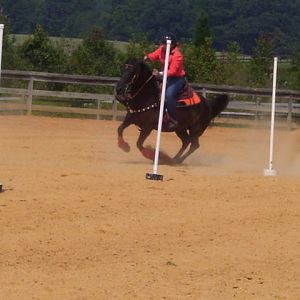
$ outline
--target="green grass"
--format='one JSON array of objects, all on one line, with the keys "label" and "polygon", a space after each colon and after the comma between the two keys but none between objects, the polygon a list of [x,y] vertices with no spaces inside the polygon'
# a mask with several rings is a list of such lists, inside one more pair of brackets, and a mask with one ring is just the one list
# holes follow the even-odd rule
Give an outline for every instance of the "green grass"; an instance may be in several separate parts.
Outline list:
[{"label": "green grass", "polygon": [[[62,45],[63,47],[66,51],[71,53],[73,51],[82,43],[82,39],[78,38],[58,37],[49,37],[52,42]],[[24,34],[12,34],[11,36],[15,39],[16,45],[22,45],[28,38],[33,36],[34,35]],[[108,40],[107,42],[111,43],[118,50],[123,51],[121,52],[126,52],[127,47],[129,43],[128,42],[120,41],[114,41]]]}]

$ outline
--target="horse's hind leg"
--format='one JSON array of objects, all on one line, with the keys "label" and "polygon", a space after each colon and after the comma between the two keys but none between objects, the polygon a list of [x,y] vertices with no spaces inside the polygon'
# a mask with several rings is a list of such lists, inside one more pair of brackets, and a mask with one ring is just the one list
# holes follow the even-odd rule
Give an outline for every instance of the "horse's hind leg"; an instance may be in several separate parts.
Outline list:
[{"label": "horse's hind leg", "polygon": [[150,149],[144,148],[143,144],[146,139],[150,134],[152,130],[152,128],[142,128],[136,144],[138,149],[139,149],[144,157],[151,160],[154,160],[155,154],[155,152],[154,151]]},{"label": "horse's hind leg", "polygon": [[181,163],[189,156],[194,152],[200,147],[199,141],[199,137],[198,135],[196,136],[191,137],[191,144],[189,150],[183,155],[177,159],[177,163]]},{"label": "horse's hind leg", "polygon": [[209,124],[209,121],[198,128],[196,129],[191,129],[189,133],[191,134],[189,135],[191,144],[189,150],[183,155],[177,160],[179,160],[178,163],[182,163],[183,161],[200,147],[199,140],[200,137],[204,132]]},{"label": "horse's hind leg", "polygon": [[190,137],[187,131],[186,130],[184,131],[176,131],[176,134],[180,139],[182,143],[182,145],[180,149],[176,155],[175,155],[173,159],[173,163],[181,163],[181,156],[184,152],[190,143]]},{"label": "horse's hind leg", "polygon": [[130,116],[128,115],[127,114],[124,120],[120,126],[119,125],[117,132],[118,130],[118,145],[123,151],[128,152],[130,151],[130,147],[128,143],[124,140],[123,136],[123,132],[130,124],[131,126]]},{"label": "horse's hind leg", "polygon": [[190,128],[189,133],[189,137],[191,145],[187,152],[180,157],[178,158],[177,163],[181,163],[189,156],[194,152],[200,147],[199,140],[200,137],[204,132],[208,126],[209,124],[209,119],[203,117],[200,125],[195,127]]}]

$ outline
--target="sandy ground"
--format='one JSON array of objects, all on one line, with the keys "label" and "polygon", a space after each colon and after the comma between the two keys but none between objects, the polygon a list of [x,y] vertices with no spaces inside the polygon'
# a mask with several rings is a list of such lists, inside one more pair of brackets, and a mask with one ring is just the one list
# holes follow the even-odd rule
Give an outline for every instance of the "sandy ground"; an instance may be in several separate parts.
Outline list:
[{"label": "sandy ground", "polygon": [[[276,177],[262,177],[263,169],[268,167],[269,145],[269,130],[258,128],[235,128],[215,127],[208,129],[201,139],[201,148],[181,166],[159,165],[159,172],[165,176],[163,182],[145,180],[145,172],[152,172],[152,163],[143,158],[135,146],[138,131],[134,126],[125,131],[125,137],[132,147],[131,152],[125,154],[117,146],[115,133],[119,122],[20,116],[0,116],[0,179],[5,190],[0,196],[0,299],[79,299],[241,299],[281,299],[296,300],[300,297],[300,131],[277,130],[275,135],[274,166],[278,173]],[[161,148],[171,155],[179,148],[179,140],[172,134],[162,134]],[[155,146],[155,133],[147,143]]]}]

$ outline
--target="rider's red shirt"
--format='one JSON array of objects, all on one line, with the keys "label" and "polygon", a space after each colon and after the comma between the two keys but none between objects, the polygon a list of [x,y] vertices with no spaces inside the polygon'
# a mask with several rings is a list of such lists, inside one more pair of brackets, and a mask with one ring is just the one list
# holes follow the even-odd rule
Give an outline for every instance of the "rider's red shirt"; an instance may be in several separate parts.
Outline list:
[{"label": "rider's red shirt", "polygon": [[[180,51],[178,47],[175,47],[174,49],[170,51],[169,61],[168,76],[169,77],[184,77],[186,73],[184,69],[183,62],[183,56]],[[158,61],[161,63],[162,69],[164,69],[165,57],[165,46],[161,45],[158,49],[153,52],[148,54],[147,57],[152,61]]]}]

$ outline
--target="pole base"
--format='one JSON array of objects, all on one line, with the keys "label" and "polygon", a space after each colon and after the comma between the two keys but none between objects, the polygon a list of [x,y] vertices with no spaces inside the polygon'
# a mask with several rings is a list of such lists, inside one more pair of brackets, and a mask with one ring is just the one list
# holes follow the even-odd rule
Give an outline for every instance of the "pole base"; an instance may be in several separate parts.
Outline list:
[{"label": "pole base", "polygon": [[0,193],[3,192],[3,187],[1,183],[0,184]]},{"label": "pole base", "polygon": [[272,169],[264,169],[264,176],[276,176],[277,174],[276,170]]},{"label": "pole base", "polygon": [[146,179],[151,180],[159,180],[163,181],[163,175],[148,173],[146,173]]}]

